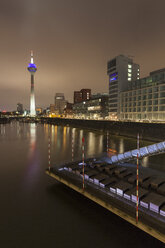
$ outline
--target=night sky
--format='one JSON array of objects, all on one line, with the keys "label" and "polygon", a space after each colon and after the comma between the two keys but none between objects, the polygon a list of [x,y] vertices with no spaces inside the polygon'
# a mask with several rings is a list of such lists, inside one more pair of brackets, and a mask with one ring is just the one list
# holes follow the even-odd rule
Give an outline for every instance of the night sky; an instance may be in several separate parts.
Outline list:
[{"label": "night sky", "polygon": [[108,92],[108,78],[106,74],[106,70],[107,60],[121,54],[134,56],[134,61],[140,64],[141,68],[141,76],[147,76],[150,71],[165,67],[165,0],[159,0],[89,0],[0,0],[0,62],[1,66],[0,81],[0,110],[14,110],[18,102],[23,103],[24,107],[29,108],[30,88],[30,74],[27,70],[27,66],[30,61],[30,50],[34,50],[34,61],[39,69],[35,75],[35,83],[36,107],[45,107],[54,102],[54,96],[56,92],[63,92],[67,100],[72,101],[73,97],[73,91],[83,88],[91,88],[93,93],[100,92]]}]

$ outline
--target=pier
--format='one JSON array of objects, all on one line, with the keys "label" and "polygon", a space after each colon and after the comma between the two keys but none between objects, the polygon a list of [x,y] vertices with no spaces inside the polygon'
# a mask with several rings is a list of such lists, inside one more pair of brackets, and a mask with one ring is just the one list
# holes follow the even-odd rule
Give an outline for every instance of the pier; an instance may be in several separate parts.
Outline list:
[{"label": "pier", "polygon": [[165,243],[165,177],[153,171],[141,167],[139,177],[139,220],[137,224],[136,219],[136,165],[125,163],[111,164],[104,161],[106,160],[87,159],[89,160],[85,160],[84,175],[85,187],[83,190],[83,173],[82,162],[79,161],[66,164],[59,168],[54,167],[46,170],[46,174],[76,191],[105,208],[154,237],[160,241]]}]

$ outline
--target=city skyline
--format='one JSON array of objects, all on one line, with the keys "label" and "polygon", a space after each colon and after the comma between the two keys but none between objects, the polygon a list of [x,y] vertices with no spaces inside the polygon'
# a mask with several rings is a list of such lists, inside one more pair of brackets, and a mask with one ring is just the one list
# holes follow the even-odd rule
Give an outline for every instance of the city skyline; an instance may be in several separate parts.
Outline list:
[{"label": "city skyline", "polygon": [[29,108],[29,77],[26,67],[30,50],[34,50],[35,54],[35,60],[39,68],[35,81],[36,106],[46,107],[53,102],[55,93],[59,92],[63,92],[68,100],[73,102],[73,92],[82,88],[91,88],[93,93],[100,92],[108,92],[108,77],[106,72],[107,61],[120,54],[133,56],[134,62],[141,65],[141,77],[146,76],[151,71],[165,67],[164,50],[164,46],[165,36],[162,31],[165,17],[163,12],[165,5],[164,1],[158,1],[156,6],[154,1],[129,1],[131,0],[113,2],[104,0],[105,1],[54,1],[48,0],[46,4],[44,1],[24,1],[17,0],[13,2],[0,0],[1,23],[1,50],[0,109],[14,110],[18,102],[22,102],[25,108]]}]

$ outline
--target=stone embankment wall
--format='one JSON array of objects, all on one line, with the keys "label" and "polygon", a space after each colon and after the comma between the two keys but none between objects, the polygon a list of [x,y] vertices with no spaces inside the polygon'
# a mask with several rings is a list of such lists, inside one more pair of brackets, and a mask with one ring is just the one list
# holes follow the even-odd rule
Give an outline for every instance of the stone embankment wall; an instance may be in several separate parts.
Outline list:
[{"label": "stone embankment wall", "polygon": [[85,128],[97,130],[109,131],[111,134],[125,136],[129,137],[136,138],[138,133],[140,134],[140,138],[147,140],[154,141],[161,141],[165,140],[165,124],[163,123],[156,123],[126,122],[114,121],[94,120],[87,120],[73,119],[53,118],[42,118],[41,122],[45,122],[50,124],[59,125],[68,125],[80,128]]}]

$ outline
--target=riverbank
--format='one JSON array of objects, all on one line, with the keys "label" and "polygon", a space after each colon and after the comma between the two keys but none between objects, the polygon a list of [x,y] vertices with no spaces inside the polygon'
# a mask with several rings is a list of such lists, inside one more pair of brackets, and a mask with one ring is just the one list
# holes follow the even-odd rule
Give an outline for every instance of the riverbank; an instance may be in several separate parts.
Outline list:
[{"label": "riverbank", "polygon": [[0,124],[5,124],[10,122],[10,119],[5,117],[0,117]]},{"label": "riverbank", "polygon": [[110,134],[115,135],[128,137],[132,138],[136,138],[138,133],[140,134],[140,138],[144,140],[153,141],[157,142],[165,140],[165,124],[163,123],[151,123],[131,122],[110,121],[106,120],[91,120],[79,119],[49,118],[41,118],[41,123],[46,123],[56,125],[67,125],[82,128],[90,129],[95,130],[99,130],[108,131]]}]

